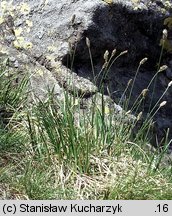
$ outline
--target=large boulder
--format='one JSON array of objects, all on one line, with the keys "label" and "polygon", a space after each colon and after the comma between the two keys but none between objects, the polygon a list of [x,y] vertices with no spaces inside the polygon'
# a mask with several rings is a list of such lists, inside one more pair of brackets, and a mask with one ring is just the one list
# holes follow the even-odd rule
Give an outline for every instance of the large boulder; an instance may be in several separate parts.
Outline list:
[{"label": "large boulder", "polygon": [[[147,88],[152,78],[162,64],[167,64],[169,68],[157,76],[156,83],[151,85],[148,93],[140,109],[146,113],[150,111],[150,103],[153,107],[161,96],[167,87],[172,78],[171,46],[171,22],[170,18],[172,11],[172,6],[170,2],[158,0],[157,1],[143,0],[134,1],[130,0],[123,1],[81,0],[56,0],[45,0],[41,1],[25,0],[22,6],[23,0],[15,0],[15,7],[24,12],[22,14],[7,17],[7,25],[9,29],[4,28],[3,33],[7,35],[4,44],[10,47],[15,47],[21,52],[26,54],[35,64],[43,66],[53,79],[57,80],[58,85],[65,87],[71,94],[72,88],[67,81],[73,75],[79,94],[89,98],[96,93],[98,89],[102,91],[102,84],[103,82],[103,93],[109,95],[117,104],[128,97],[129,93],[125,91],[127,84],[130,79],[134,79],[139,63],[143,58],[148,57],[147,62],[141,66],[135,81],[128,109],[132,108],[132,105],[143,89]],[[172,90],[170,88],[161,100],[167,100],[167,105],[163,107],[159,111],[155,116],[156,126],[156,133],[161,134],[160,139],[161,139],[166,129],[170,128],[170,137],[172,137]],[[104,63],[104,54],[107,49],[110,53],[116,48],[116,56],[127,49],[129,51],[123,55],[112,64],[102,82],[102,74],[100,72]],[[165,39],[163,52],[162,53],[162,32],[165,27],[169,32],[169,36]],[[28,44],[23,46],[20,40],[22,36]],[[34,85],[36,90],[39,87],[36,80]],[[95,80],[94,76],[101,75]],[[90,45],[91,57],[89,50],[89,41]],[[45,76],[48,81],[49,75]],[[13,20],[10,22],[9,17]],[[11,34],[8,30],[11,29]]]}]

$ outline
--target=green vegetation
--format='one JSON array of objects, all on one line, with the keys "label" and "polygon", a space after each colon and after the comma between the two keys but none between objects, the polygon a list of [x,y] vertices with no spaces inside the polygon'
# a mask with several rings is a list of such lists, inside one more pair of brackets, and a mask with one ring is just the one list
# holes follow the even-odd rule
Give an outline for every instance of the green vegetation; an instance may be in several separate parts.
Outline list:
[{"label": "green vegetation", "polygon": [[[64,91],[64,101],[59,101],[53,94],[53,90],[49,92],[46,102],[37,99],[37,102],[31,106],[27,105],[28,95],[29,95],[28,88],[29,79],[25,77],[18,83],[15,82],[16,77],[8,75],[8,62],[1,63],[0,70],[0,76],[1,80],[0,89],[0,147],[1,151],[0,156],[0,197],[4,199],[10,199],[14,198],[21,199],[172,199],[172,165],[170,161],[167,164],[167,150],[169,143],[165,139],[163,150],[155,149],[149,145],[149,140],[147,136],[154,114],[166,103],[159,100],[135,136],[133,134],[133,130],[141,117],[141,113],[136,117],[127,122],[125,114],[117,115],[109,107],[108,109],[102,95],[101,106],[97,107],[96,96],[93,99],[91,109],[82,113],[80,110],[80,100],[77,96],[71,97]],[[105,64],[99,75],[106,77],[113,58],[116,59],[127,52],[123,52],[114,58],[116,51],[114,50],[111,57],[107,51],[104,56]],[[144,98],[146,91],[145,89],[133,105],[134,106],[132,110],[136,110]],[[130,89],[130,96],[134,84],[134,80],[132,85],[128,84],[126,91]],[[140,63],[135,78],[136,78],[139,68],[147,59],[143,59]],[[156,75],[163,70],[163,67],[159,67]],[[126,109],[128,106],[128,100],[123,105]],[[88,48],[90,49],[89,39],[87,39]],[[156,76],[150,81],[153,82]],[[76,119],[76,112],[78,115]]]},{"label": "green vegetation", "polygon": [[[145,96],[151,84],[156,84],[156,78],[160,72],[166,69],[166,66],[161,66],[161,59],[163,50],[168,48],[166,42],[167,36],[165,31],[161,41],[162,49],[158,65],[157,72],[150,82],[146,89],[143,90],[129,110],[129,104],[136,78],[141,67],[147,59],[141,60],[135,75],[134,80],[130,80],[123,94],[128,93],[128,98],[124,102],[122,96],[119,103],[126,110],[128,114],[123,112],[117,115],[112,108],[107,105],[104,97],[98,98],[98,96],[93,97],[90,109],[81,112],[80,106],[82,98],[78,98],[77,94],[72,97],[64,91],[64,100],[62,101],[55,97],[53,93],[53,89],[48,91],[48,95],[45,101],[34,98],[32,106],[27,102],[31,100],[29,92],[29,79],[27,75],[18,81],[18,76],[10,72],[8,66],[8,60],[5,62],[0,62],[0,177],[0,198],[3,199],[172,199],[172,163],[167,154],[168,147],[170,143],[168,140],[168,130],[167,135],[163,141],[163,148],[159,149],[154,149],[150,144],[150,138],[151,128],[153,124],[153,118],[159,109],[167,103],[161,100],[172,84],[171,81],[165,91],[153,107],[151,101],[149,114],[135,135],[133,132],[139,123],[142,116],[140,108],[144,103]],[[103,79],[106,78],[110,68],[120,56],[124,55],[128,52],[125,51],[116,56],[116,49],[110,54],[107,50],[104,55],[105,63],[98,75],[95,74],[89,39],[87,38],[86,44],[88,46],[94,79],[95,84],[101,76],[100,88],[103,92]],[[12,16],[18,16],[13,12],[18,11],[19,15],[24,15],[29,13],[30,9],[26,3],[23,3],[16,8],[9,5],[6,1],[2,1],[1,5],[2,15],[0,18],[0,24],[5,23],[4,15],[8,12]],[[21,27],[13,29],[16,39],[12,45],[17,49],[32,49],[32,43],[25,41],[22,35],[22,31]],[[29,32],[32,25],[31,20],[26,20],[25,30]],[[171,18],[165,21],[165,25],[171,27]],[[131,118],[130,113],[139,113],[136,118]],[[109,4],[113,2],[110,0],[103,0]],[[132,1],[135,3],[139,2],[138,0]],[[73,62],[74,54],[71,58]],[[100,104],[96,101],[100,100]]]}]

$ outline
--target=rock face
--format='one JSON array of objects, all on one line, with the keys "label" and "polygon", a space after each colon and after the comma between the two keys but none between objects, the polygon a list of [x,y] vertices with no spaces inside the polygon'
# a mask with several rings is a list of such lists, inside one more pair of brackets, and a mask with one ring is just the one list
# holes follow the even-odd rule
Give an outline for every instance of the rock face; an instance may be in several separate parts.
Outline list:
[{"label": "rock face", "polygon": [[[12,48],[17,35],[15,30],[20,28],[25,29],[26,25],[31,26],[30,31],[25,30],[21,32],[22,36],[33,45],[32,49],[25,50],[18,48],[20,53],[29,57],[29,63],[35,71],[35,65],[41,66],[46,72],[43,83],[55,84],[59,96],[61,86],[65,87],[68,92],[72,93],[72,88],[67,81],[71,76],[74,77],[75,82],[79,95],[85,95],[85,97],[90,97],[103,88],[103,93],[109,95],[117,104],[130,96],[130,91],[125,91],[128,81],[131,79],[135,80],[128,109],[131,109],[133,103],[143,90],[147,87],[162,63],[170,66],[166,71],[159,73],[156,79],[156,83],[152,82],[148,93],[140,107],[145,114],[150,111],[150,105],[154,106],[165,90],[171,80],[172,75],[171,51],[170,46],[172,46],[170,38],[171,26],[169,18],[172,12],[172,7],[171,3],[167,4],[162,1],[152,1],[148,0],[136,1],[129,0],[123,1],[113,1],[109,4],[101,0],[75,0],[71,1],[65,0],[53,0],[43,1],[25,0],[24,2],[29,5],[29,9],[25,9],[26,14],[19,16],[13,17],[13,22],[10,28],[14,30],[14,34],[3,31],[6,35],[6,39],[3,44]],[[170,128],[170,138],[172,138],[172,91],[169,87],[169,89],[160,102],[166,100],[168,104],[155,115],[156,127],[155,133],[160,135],[158,139],[161,139],[166,129]],[[112,67],[108,67],[108,72],[101,70],[104,63],[104,54],[107,49],[111,53],[115,49],[117,50],[110,63]],[[163,45],[165,49],[161,53],[162,32],[164,28],[168,28],[169,34]],[[147,56],[147,62],[141,66],[139,72],[137,69],[140,61]],[[121,56],[113,63],[114,58],[127,49],[129,52]],[[33,83],[33,88],[39,92],[42,87],[38,88],[37,83],[37,79]],[[89,37],[90,47],[90,53],[85,39]],[[22,0],[15,0],[16,6],[21,4]],[[106,76],[102,78],[104,72]],[[139,110],[133,110],[134,113]],[[135,76],[137,70],[137,76]]]}]

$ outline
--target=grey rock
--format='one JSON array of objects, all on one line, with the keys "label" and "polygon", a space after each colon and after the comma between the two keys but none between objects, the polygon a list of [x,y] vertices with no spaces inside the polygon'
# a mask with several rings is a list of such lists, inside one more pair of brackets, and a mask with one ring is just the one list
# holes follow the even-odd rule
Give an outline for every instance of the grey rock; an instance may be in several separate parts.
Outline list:
[{"label": "grey rock", "polygon": [[13,42],[15,40],[15,36],[13,35],[7,35],[6,38],[7,43],[9,43],[9,44]]},{"label": "grey rock", "polygon": [[13,63],[16,61],[16,58],[12,56],[13,57],[9,57],[9,61]]},{"label": "grey rock", "polygon": [[[129,97],[131,87],[125,92],[127,84],[130,79],[134,79],[139,63],[143,58],[147,57],[148,61],[142,66],[136,78],[131,96],[129,106],[126,108],[131,109],[135,101],[140,94],[149,84],[157,70],[157,65],[161,50],[159,43],[162,36],[163,29],[167,27],[163,25],[165,18],[171,15],[172,8],[171,4],[168,9],[163,1],[156,1],[144,0],[137,4],[130,0],[114,0],[112,4],[107,4],[101,0],[80,0],[76,1],[60,0],[49,0],[46,5],[44,1],[24,0],[29,4],[31,9],[29,14],[20,17],[21,21],[18,25],[24,28],[26,19],[32,20],[33,24],[30,32],[23,31],[21,35],[33,44],[32,50],[23,52],[29,57],[31,63],[35,62],[36,65],[46,69],[47,77],[51,74],[51,86],[52,84],[52,79],[57,88],[63,88],[71,94],[73,94],[73,86],[75,86],[78,94],[89,98],[96,94],[98,90],[107,95],[110,93],[111,98],[117,103],[123,101]],[[152,101],[151,106],[153,106],[161,96],[167,87],[171,75],[171,71],[167,71],[157,75],[156,83],[151,85],[147,96],[141,105],[140,110],[135,110],[134,115],[136,111],[142,111],[146,113],[150,111],[150,101]],[[108,70],[107,75],[105,71],[100,74],[100,71],[104,63],[103,55],[107,49],[111,53],[114,49],[118,49],[116,55],[125,50],[128,50],[128,54],[122,56],[114,62]],[[161,109],[155,117],[155,122],[157,118],[172,119],[171,105],[172,103],[172,90],[171,89],[164,95],[163,100],[167,100],[167,105]],[[97,83],[94,82],[93,72],[90,61],[90,54],[86,45],[86,37],[90,39],[91,51]],[[163,53],[162,62],[167,62],[171,57],[171,53]],[[169,124],[170,132],[170,137],[172,137],[172,124]],[[166,129],[162,124],[157,124],[161,130]],[[22,0],[15,0],[16,5],[24,1]],[[122,108],[115,105],[115,109],[121,111]],[[72,84],[68,81],[73,77]],[[43,87],[38,86],[40,90]],[[102,80],[103,73],[105,76]],[[56,92],[59,94],[60,90]],[[37,80],[34,85],[38,82]]]},{"label": "grey rock", "polygon": [[19,67],[19,62],[17,61],[14,62],[14,67],[17,68]]}]

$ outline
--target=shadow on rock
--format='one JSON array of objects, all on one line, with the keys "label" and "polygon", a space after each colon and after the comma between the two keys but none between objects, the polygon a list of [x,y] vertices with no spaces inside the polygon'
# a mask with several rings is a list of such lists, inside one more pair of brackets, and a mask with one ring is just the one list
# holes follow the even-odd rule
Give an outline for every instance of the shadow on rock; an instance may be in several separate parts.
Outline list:
[{"label": "shadow on rock", "polygon": [[[114,100],[117,103],[121,102],[121,99],[126,100],[129,96],[130,89],[125,95],[123,94],[130,79],[134,79],[135,74],[140,61],[147,56],[148,60],[140,69],[133,88],[128,109],[130,109],[142,90],[146,88],[157,71],[161,50],[161,48],[159,44],[162,37],[163,25],[164,20],[166,17],[162,13],[158,12],[153,8],[149,8],[148,10],[134,10],[115,3],[114,5],[106,6],[99,8],[95,11],[92,24],[85,30],[84,30],[75,44],[71,44],[71,50],[69,54],[65,55],[62,61],[64,65],[71,69],[80,76],[89,79],[94,82],[93,72],[89,52],[85,42],[87,37],[89,38],[91,45],[91,53],[94,65],[95,75],[97,76],[100,72],[104,63],[103,57],[106,50],[108,50],[110,54],[114,49],[118,49],[116,55],[125,50],[128,50],[127,55],[122,56],[112,65],[103,81],[104,93],[109,94]],[[172,138],[172,96],[172,91],[169,89],[162,99],[167,101],[167,105],[158,111],[155,117],[156,124],[154,138],[156,141],[155,136],[160,141],[169,127],[170,129],[169,138]],[[134,113],[142,110],[145,114],[149,112],[151,103],[153,107],[166,89],[170,80],[167,76],[165,72],[163,72],[157,76],[155,85],[154,83],[150,86],[149,91],[143,103],[138,110],[135,110]],[[160,64],[167,64],[171,54],[163,52],[163,57]],[[100,85],[101,75],[96,83],[100,90]]]}]

